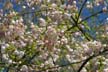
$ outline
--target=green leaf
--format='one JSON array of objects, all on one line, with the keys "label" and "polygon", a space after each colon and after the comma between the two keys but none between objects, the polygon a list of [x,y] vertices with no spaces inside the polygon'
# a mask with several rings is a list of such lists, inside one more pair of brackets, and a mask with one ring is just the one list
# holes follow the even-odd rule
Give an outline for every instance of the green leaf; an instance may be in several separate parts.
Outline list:
[{"label": "green leaf", "polygon": [[92,30],[91,29],[87,22],[85,20],[83,23],[84,27],[88,30]]}]

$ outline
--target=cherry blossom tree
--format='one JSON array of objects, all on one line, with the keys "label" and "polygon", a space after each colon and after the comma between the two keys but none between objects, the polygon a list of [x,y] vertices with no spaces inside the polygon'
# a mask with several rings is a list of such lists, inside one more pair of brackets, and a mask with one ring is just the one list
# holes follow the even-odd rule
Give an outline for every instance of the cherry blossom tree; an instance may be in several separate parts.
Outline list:
[{"label": "cherry blossom tree", "polygon": [[1,9],[0,10],[0,71],[3,72],[108,72],[108,48],[107,44],[108,36],[107,38],[108,32],[107,33],[108,27],[108,0],[0,0],[0,5],[2,5]]}]

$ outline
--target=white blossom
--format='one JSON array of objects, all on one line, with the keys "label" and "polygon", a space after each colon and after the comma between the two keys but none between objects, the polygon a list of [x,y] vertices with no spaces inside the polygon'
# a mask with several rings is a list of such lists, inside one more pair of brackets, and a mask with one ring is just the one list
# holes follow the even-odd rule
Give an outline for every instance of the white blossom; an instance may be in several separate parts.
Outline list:
[{"label": "white blossom", "polygon": [[108,68],[106,68],[102,71],[104,72],[108,72]]},{"label": "white blossom", "polygon": [[41,18],[39,18],[39,25],[42,26],[46,26],[46,22],[45,19]]},{"label": "white blossom", "polygon": [[28,69],[27,65],[23,65],[21,68],[21,71],[25,72],[29,72]]},{"label": "white blossom", "polygon": [[6,46],[2,45],[1,48],[1,52],[4,53],[6,48]]},{"label": "white blossom", "polygon": [[25,9],[26,7],[27,6],[23,6],[21,7]]}]

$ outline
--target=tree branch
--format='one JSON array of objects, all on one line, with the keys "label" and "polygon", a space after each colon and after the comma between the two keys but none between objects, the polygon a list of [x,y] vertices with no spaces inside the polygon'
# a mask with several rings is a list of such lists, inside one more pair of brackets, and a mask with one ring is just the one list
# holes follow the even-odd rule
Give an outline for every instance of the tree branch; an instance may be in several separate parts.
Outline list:
[{"label": "tree branch", "polygon": [[78,14],[77,21],[77,23],[81,14],[85,4],[86,4],[87,0],[85,0],[81,7],[81,8]]},{"label": "tree branch", "polygon": [[86,60],[82,60],[80,61],[74,62],[62,65],[51,67],[44,69],[37,71],[35,72],[42,72],[48,70],[54,69],[62,67],[65,67],[73,64],[77,64],[82,62]]},{"label": "tree branch", "polygon": [[102,9],[101,11],[95,13],[87,17],[79,22],[78,24],[80,24],[84,21],[87,20],[92,17],[97,15],[98,14],[103,13]]},{"label": "tree branch", "polygon": [[98,56],[102,55],[106,52],[108,52],[108,50],[105,49],[104,51],[97,53],[99,54],[94,54],[86,59],[82,64],[80,67],[77,72],[81,72],[81,71],[83,68],[87,63],[88,62],[92,59]]}]

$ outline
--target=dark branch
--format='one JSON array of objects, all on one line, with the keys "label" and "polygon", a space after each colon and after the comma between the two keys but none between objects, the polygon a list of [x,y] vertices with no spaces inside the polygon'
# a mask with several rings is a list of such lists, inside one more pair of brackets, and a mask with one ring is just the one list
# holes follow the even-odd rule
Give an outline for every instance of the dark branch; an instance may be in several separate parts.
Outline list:
[{"label": "dark branch", "polygon": [[85,0],[81,7],[81,8],[78,14],[77,21],[77,23],[81,14],[85,4],[86,4],[87,0]]},{"label": "dark branch", "polygon": [[87,17],[79,22],[78,24],[82,23],[82,22],[87,20],[92,17],[97,15],[103,13],[102,9],[101,11],[95,13]]},{"label": "dark branch", "polygon": [[81,71],[83,68],[87,63],[88,62],[92,59],[98,56],[105,54],[107,51],[108,53],[108,50],[105,49],[104,51],[97,53],[99,54],[94,54],[86,59],[82,64],[78,70],[77,72],[81,72]]}]

